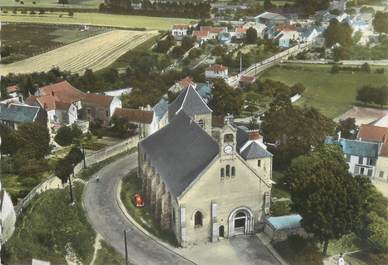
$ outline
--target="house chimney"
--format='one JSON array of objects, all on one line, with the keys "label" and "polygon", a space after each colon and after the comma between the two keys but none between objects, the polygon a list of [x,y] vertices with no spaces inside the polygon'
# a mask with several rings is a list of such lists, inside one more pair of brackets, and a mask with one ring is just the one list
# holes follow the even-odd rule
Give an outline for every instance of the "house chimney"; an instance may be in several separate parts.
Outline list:
[{"label": "house chimney", "polygon": [[253,141],[258,140],[262,137],[261,136],[258,130],[252,130],[248,131],[248,139]]}]

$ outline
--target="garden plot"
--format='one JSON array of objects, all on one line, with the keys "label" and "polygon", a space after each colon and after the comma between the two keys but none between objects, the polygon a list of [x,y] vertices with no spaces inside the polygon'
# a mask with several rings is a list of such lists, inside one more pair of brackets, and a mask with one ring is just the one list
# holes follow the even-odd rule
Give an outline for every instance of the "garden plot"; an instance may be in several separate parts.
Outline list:
[{"label": "garden plot", "polygon": [[48,71],[54,67],[58,67],[62,70],[67,70],[76,73],[83,73],[87,68],[96,71],[105,68],[111,64],[124,54],[150,38],[158,34],[158,31],[137,31],[115,30],[85,39],[33,57],[20,61],[6,65],[0,65],[0,75],[6,75],[10,73],[21,74],[19,73],[44,72]]}]

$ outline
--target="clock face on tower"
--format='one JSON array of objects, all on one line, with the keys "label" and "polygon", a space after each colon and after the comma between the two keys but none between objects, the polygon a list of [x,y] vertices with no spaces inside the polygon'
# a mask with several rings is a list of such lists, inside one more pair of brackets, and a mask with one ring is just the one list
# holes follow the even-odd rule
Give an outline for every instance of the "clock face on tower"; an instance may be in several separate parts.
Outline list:
[{"label": "clock face on tower", "polygon": [[231,154],[233,151],[233,147],[230,145],[228,145],[224,147],[224,153],[229,154]]}]

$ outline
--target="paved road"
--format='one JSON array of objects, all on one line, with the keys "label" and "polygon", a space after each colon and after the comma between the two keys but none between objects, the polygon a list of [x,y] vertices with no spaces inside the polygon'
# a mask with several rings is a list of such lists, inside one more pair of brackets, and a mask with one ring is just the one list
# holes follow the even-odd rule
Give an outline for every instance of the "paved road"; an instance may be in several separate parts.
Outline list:
[{"label": "paved road", "polygon": [[[344,60],[337,62],[344,65],[361,65],[365,63],[367,63],[371,65],[382,66],[387,66],[388,64],[388,60]],[[291,64],[326,64],[333,63],[333,61],[331,60],[287,60],[286,63]]]},{"label": "paved road", "polygon": [[97,173],[101,177],[98,184],[93,179],[87,184],[83,201],[89,220],[96,231],[110,244],[118,251],[124,255],[123,231],[128,229],[132,230],[128,233],[128,250],[130,262],[141,265],[165,264],[166,265],[184,265],[188,264],[192,265],[193,263],[176,254],[164,247],[158,244],[140,231],[129,221],[121,211],[116,201],[116,192],[120,181],[129,171],[137,166],[137,153],[133,153],[122,158],[108,165]]}]

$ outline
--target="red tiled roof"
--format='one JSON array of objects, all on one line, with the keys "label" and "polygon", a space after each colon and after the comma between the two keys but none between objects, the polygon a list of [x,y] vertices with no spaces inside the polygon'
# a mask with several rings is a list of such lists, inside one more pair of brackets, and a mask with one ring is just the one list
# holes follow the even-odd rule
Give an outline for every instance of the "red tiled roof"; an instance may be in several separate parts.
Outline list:
[{"label": "red tiled roof", "polygon": [[183,24],[175,24],[174,26],[173,24],[173,29],[180,29],[180,30],[184,29],[188,29],[190,26],[191,25]]},{"label": "red tiled roof", "polygon": [[43,108],[48,111],[57,109],[68,110],[71,104],[72,103],[69,103],[57,101],[55,97],[50,95],[45,96],[37,97],[36,98],[36,99],[42,107]]},{"label": "red tiled roof", "polygon": [[203,38],[208,37],[209,33],[209,31],[194,31],[193,34],[194,37],[199,38]]},{"label": "red tiled roof", "polygon": [[218,72],[224,71],[228,68],[224,66],[219,64],[212,64],[214,65],[210,65],[208,68],[209,71]]},{"label": "red tiled roof", "polygon": [[388,141],[388,128],[365,124],[360,127],[357,138],[360,139],[367,141],[384,142]]},{"label": "red tiled roof", "polygon": [[85,96],[85,95],[86,94],[79,90],[74,87],[69,83],[67,81],[63,81],[58,83],[45,86],[40,88],[39,91],[45,96],[50,95],[55,96],[56,100],[61,102],[70,103],[71,103],[82,100]]},{"label": "red tiled roof", "polygon": [[239,80],[242,83],[252,84],[253,83],[256,81],[256,77],[252,76],[242,75]]},{"label": "red tiled roof", "polygon": [[17,85],[14,85],[6,87],[6,91],[8,94],[13,93],[19,91],[19,89]]},{"label": "red tiled roof", "polygon": [[87,93],[83,99],[82,102],[93,104],[103,107],[109,108],[109,107],[111,103],[114,98],[113,96],[102,95],[93,93]]},{"label": "red tiled roof", "polygon": [[114,113],[113,116],[126,119],[129,123],[130,122],[148,124],[152,123],[154,111],[148,111],[136,109],[120,108],[116,108]]},{"label": "red tiled roof", "polygon": [[226,28],[225,27],[221,27],[205,26],[201,26],[200,29],[200,31],[204,31],[214,33],[220,33],[226,31]]},{"label": "red tiled roof", "polygon": [[238,33],[246,33],[247,29],[248,28],[241,27],[237,27],[236,29],[235,27],[235,32]]},{"label": "red tiled roof", "polygon": [[179,85],[183,88],[187,88],[189,86],[193,84],[193,78],[190,76],[188,76],[182,79],[183,80],[178,81]]}]

